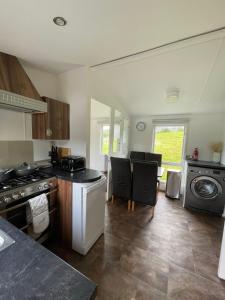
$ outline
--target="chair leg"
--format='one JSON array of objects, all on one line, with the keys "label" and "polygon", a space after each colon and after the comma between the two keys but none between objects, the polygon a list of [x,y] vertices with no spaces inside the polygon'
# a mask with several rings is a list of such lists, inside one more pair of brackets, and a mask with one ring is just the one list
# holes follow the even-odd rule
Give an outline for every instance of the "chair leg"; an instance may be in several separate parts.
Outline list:
[{"label": "chair leg", "polygon": [[111,200],[112,204],[114,204],[114,196],[113,194]]},{"label": "chair leg", "polygon": [[133,200],[132,202],[132,211],[134,211],[135,206],[135,202]]},{"label": "chair leg", "polygon": [[155,207],[156,206],[152,207],[152,219],[154,217],[154,213]]},{"label": "chair leg", "polygon": [[131,209],[131,200],[128,200],[128,211],[132,210]]}]

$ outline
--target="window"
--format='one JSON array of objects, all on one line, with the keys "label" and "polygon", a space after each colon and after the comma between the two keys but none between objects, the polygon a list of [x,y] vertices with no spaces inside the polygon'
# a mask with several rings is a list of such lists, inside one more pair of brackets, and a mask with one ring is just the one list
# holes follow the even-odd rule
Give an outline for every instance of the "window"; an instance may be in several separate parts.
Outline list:
[{"label": "window", "polygon": [[109,146],[110,130],[110,125],[108,124],[104,124],[102,125],[101,126],[101,154],[105,155],[109,154]]},{"label": "window", "polygon": [[125,154],[125,157],[128,153],[129,133],[129,121],[128,119],[124,119],[123,122],[123,130],[122,145],[122,152],[124,156]]},{"label": "window", "polygon": [[113,153],[119,153],[121,150],[121,144],[123,128],[122,127],[122,113],[120,111],[116,110],[115,109],[114,116],[114,127],[113,144],[113,150],[112,148]]},{"label": "window", "polygon": [[113,147],[113,153],[116,153],[120,151],[120,129],[121,129],[120,127],[120,123],[115,123],[114,126],[114,132]]},{"label": "window", "polygon": [[162,166],[166,169],[163,175],[162,180],[166,180],[167,171],[168,169],[177,170],[182,170],[184,151],[185,125],[156,125],[154,128],[153,151],[153,152],[162,154]]}]

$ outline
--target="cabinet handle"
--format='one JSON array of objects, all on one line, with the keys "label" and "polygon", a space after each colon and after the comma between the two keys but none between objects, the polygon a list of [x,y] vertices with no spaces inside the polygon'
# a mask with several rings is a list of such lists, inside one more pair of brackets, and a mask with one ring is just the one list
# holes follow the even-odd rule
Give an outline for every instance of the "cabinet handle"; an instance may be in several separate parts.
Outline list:
[{"label": "cabinet handle", "polygon": [[51,137],[52,135],[52,131],[49,127],[46,131],[46,135],[47,137]]}]

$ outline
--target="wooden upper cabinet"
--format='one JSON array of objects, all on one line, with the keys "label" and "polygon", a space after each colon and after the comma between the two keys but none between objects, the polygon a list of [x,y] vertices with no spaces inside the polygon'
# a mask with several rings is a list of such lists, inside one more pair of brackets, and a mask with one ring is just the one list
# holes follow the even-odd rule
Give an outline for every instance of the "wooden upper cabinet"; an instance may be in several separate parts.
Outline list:
[{"label": "wooden upper cabinet", "polygon": [[44,113],[32,114],[32,131],[33,139],[37,139],[60,140],[66,140],[70,138],[70,108],[69,104],[56,100],[47,97],[43,97],[43,99],[48,105],[48,112]]}]

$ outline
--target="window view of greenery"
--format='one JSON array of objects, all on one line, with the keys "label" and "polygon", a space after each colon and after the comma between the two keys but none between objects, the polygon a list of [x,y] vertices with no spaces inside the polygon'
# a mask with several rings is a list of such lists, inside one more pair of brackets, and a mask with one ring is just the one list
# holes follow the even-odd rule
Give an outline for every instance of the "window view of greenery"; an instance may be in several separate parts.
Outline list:
[{"label": "window view of greenery", "polygon": [[[154,152],[157,153],[161,153],[162,155],[162,161],[165,163],[162,165],[165,169],[162,179],[162,180],[166,180],[167,172],[168,169],[176,170],[180,170],[183,168],[178,164],[181,164],[182,160],[183,149],[184,133],[184,126],[156,126],[155,129]],[[166,164],[167,162],[170,163],[177,163],[178,165],[174,166]]]},{"label": "window view of greenery", "polygon": [[110,129],[110,125],[104,125],[102,126],[102,130],[101,147],[101,153],[105,155],[107,155],[109,152],[109,139]]}]

